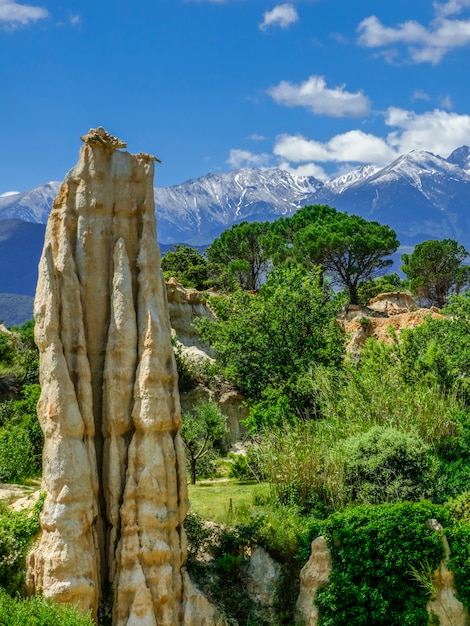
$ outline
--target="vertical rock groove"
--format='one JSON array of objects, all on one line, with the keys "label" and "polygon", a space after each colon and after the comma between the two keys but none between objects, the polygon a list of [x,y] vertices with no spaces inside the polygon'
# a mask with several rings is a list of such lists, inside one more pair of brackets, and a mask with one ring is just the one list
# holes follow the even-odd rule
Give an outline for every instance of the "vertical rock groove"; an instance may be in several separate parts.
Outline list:
[{"label": "vertical rock groove", "polygon": [[172,348],[165,287],[161,277],[153,198],[153,157],[144,154],[132,155],[121,150],[126,145],[99,128],[86,134],[77,166],[68,173],[54,203],[48,224],[35,301],[36,339],[40,354],[41,395],[37,413],[46,438],[43,457],[43,488],[47,493],[41,518],[41,534],[28,560],[28,585],[31,591],[39,591],[59,602],[72,602],[98,619],[100,605],[112,610],[112,625],[191,626],[225,623],[212,606],[193,588],[185,571],[186,539],[182,526],[188,506],[184,451],[179,432],[181,424],[176,370]]}]

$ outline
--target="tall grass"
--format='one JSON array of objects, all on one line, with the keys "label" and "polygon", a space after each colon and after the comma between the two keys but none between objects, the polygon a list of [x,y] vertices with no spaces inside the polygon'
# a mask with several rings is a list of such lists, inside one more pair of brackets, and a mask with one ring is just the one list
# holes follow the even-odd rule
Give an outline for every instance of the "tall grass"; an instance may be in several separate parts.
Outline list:
[{"label": "tall grass", "polygon": [[455,393],[443,390],[438,381],[430,377],[420,381],[410,381],[403,375],[402,364],[393,348],[374,345],[359,364],[347,363],[341,370],[324,367],[313,367],[303,378],[302,385],[311,405],[316,407],[314,419],[296,423],[288,423],[266,430],[260,440],[260,446],[267,477],[277,498],[284,503],[300,503],[304,509],[319,514],[340,510],[348,503],[348,491],[345,487],[345,464],[348,453],[347,440],[361,435],[376,427],[395,430],[426,443],[436,455],[443,442],[459,435],[461,425],[458,418],[463,409],[462,402]]}]

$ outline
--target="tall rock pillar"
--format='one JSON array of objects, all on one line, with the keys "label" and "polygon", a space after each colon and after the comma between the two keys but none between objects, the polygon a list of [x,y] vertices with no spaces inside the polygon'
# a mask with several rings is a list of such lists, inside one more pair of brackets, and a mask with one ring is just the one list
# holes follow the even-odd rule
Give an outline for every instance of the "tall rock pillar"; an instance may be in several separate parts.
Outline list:
[{"label": "tall rock pillar", "polygon": [[154,157],[144,154],[133,155],[121,150],[127,146],[98,127],[84,136],[78,164],[67,174],[56,199],[48,223],[35,302],[36,340],[40,354],[40,378],[42,390],[37,412],[45,437],[43,460],[43,488],[47,494],[41,518],[41,535],[29,558],[29,588],[61,602],[72,602],[97,617],[100,611],[111,612],[113,626],[162,626],[218,624],[220,619],[205,599],[193,589],[185,571],[186,541],[182,524],[188,509],[184,448],[179,433],[181,422],[176,368],[172,349],[165,288],[161,277],[154,209],[153,182]]}]

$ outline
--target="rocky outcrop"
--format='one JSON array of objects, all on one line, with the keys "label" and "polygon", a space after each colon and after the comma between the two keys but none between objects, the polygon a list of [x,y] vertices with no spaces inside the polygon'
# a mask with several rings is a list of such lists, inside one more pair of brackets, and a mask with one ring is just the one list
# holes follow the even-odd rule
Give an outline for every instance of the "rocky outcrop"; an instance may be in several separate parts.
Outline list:
[{"label": "rocky outcrop", "polygon": [[295,624],[299,626],[317,626],[319,621],[319,614],[314,602],[318,589],[327,585],[332,569],[332,562],[331,553],[324,538],[321,536],[315,539],[311,545],[311,555],[308,561],[301,571],[300,576],[300,590],[295,609]]},{"label": "rocky outcrop", "polygon": [[277,623],[276,606],[278,590],[281,574],[281,567],[261,546],[256,546],[252,549],[247,571],[247,592],[249,596],[258,608],[258,612],[265,622],[272,624]]},{"label": "rocky outcrop", "polygon": [[171,325],[182,348],[183,353],[189,357],[194,359],[212,357],[214,356],[214,352],[208,344],[201,341],[195,323],[199,319],[207,318],[214,319],[214,315],[208,306],[204,294],[194,289],[186,289],[172,277],[166,284],[167,295]]},{"label": "rocky outcrop", "polygon": [[438,309],[417,308],[413,300],[409,294],[398,292],[392,292],[379,295],[368,302],[367,306],[355,305],[346,305],[338,319],[338,323],[349,336],[347,347],[347,351],[352,354],[357,354],[364,345],[367,338],[371,337],[389,344],[393,341],[393,333],[398,333],[405,328],[413,328],[422,324],[430,316],[434,318],[443,318]]},{"label": "rocky outcrop", "polygon": [[221,622],[212,607],[192,586],[185,572],[186,539],[182,524],[188,508],[184,449],[180,435],[180,407],[165,288],[160,271],[153,198],[153,157],[145,154],[132,155],[120,150],[126,145],[99,128],[86,134],[78,163],[65,177],[48,222],[35,303],[36,339],[40,354],[41,395],[37,411],[45,437],[43,460],[43,488],[47,494],[41,518],[41,535],[29,558],[28,583],[30,591],[39,591],[59,602],[72,602],[97,617],[99,610],[112,612],[112,626],[162,626],[216,624]]}]

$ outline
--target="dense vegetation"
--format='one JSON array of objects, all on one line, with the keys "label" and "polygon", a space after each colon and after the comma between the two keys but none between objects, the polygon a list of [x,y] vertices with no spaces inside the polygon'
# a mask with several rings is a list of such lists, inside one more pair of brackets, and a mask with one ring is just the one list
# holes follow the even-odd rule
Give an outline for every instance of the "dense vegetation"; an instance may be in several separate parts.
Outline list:
[{"label": "dense vegetation", "polygon": [[[200,322],[199,331],[217,352],[217,364],[189,362],[175,345],[181,391],[203,384],[215,397],[225,383],[242,392],[249,407],[247,452],[214,462],[213,446],[224,436],[225,420],[216,404],[203,401],[184,414],[182,432],[188,453],[191,481],[216,470],[242,481],[262,481],[266,486],[249,507],[229,507],[222,527],[209,527],[194,513],[185,522],[189,538],[189,568],[205,591],[239,622],[253,626],[269,623],[246,596],[246,552],[251,544],[262,544],[282,565],[276,613],[279,624],[292,625],[299,570],[310,554],[310,542],[322,533],[332,552],[334,568],[329,585],[317,595],[321,626],[427,625],[426,601],[433,595],[432,574],[442,556],[441,532],[428,528],[427,519],[437,518],[449,542],[457,592],[464,605],[470,606],[470,295],[465,290],[469,278],[462,247],[452,241],[426,242],[401,260],[408,280],[404,283],[397,274],[384,275],[398,242],[392,229],[324,206],[311,206],[271,224],[236,224],[214,242],[205,255],[187,246],[178,246],[161,261],[166,278],[175,277],[188,287],[219,289],[225,296],[209,298],[217,319]],[[40,476],[42,437],[34,409],[38,399],[37,358],[30,322],[0,337],[0,481],[21,482]],[[419,303],[445,305],[443,319],[427,319],[420,327],[390,336],[387,344],[368,339],[360,355],[350,359],[345,353],[345,336],[335,321],[344,303],[364,303],[380,292],[398,290],[408,286]],[[21,572],[25,549],[37,529],[38,507],[31,518],[0,510],[0,584],[10,595],[22,590]],[[58,610],[38,599],[22,605],[0,594],[0,624],[4,613],[24,615],[7,623],[82,624],[74,614],[52,618],[48,612]]]},{"label": "dense vegetation", "polygon": [[[392,231],[338,213],[328,207],[305,207],[294,216],[264,227],[258,240],[266,277],[253,293],[238,279],[239,289],[212,301],[217,320],[201,322],[200,333],[217,351],[219,374],[243,392],[251,408],[247,423],[252,440],[247,454],[234,460],[231,472],[235,476],[268,481],[270,494],[252,507],[251,518],[241,517],[233,532],[263,545],[287,567],[306,561],[312,539],[323,533],[332,551],[334,568],[330,583],[318,596],[321,626],[407,624],[428,624],[426,603],[434,594],[432,574],[443,555],[440,534],[426,526],[428,518],[438,518],[451,545],[453,570],[459,598],[470,607],[470,447],[469,382],[470,295],[464,291],[468,281],[462,248],[455,241],[429,242],[402,258],[408,281],[403,282],[396,274],[380,275],[388,265],[386,257],[398,244]],[[427,319],[420,327],[392,336],[386,345],[369,338],[359,358],[344,358],[344,338],[334,321],[343,302],[364,302],[381,292],[410,288],[418,303],[444,305],[445,319]],[[419,281],[409,268],[418,266],[424,257],[434,261],[428,272],[423,266]],[[293,615],[286,603],[280,610],[279,622],[288,624]],[[274,523],[280,510],[285,524]],[[438,285],[440,300],[431,299]],[[235,560],[230,567],[241,575]],[[230,549],[234,560],[240,548]],[[330,290],[336,283],[344,292]],[[260,617],[248,623],[263,624]],[[434,263],[441,254],[441,266]]]}]

